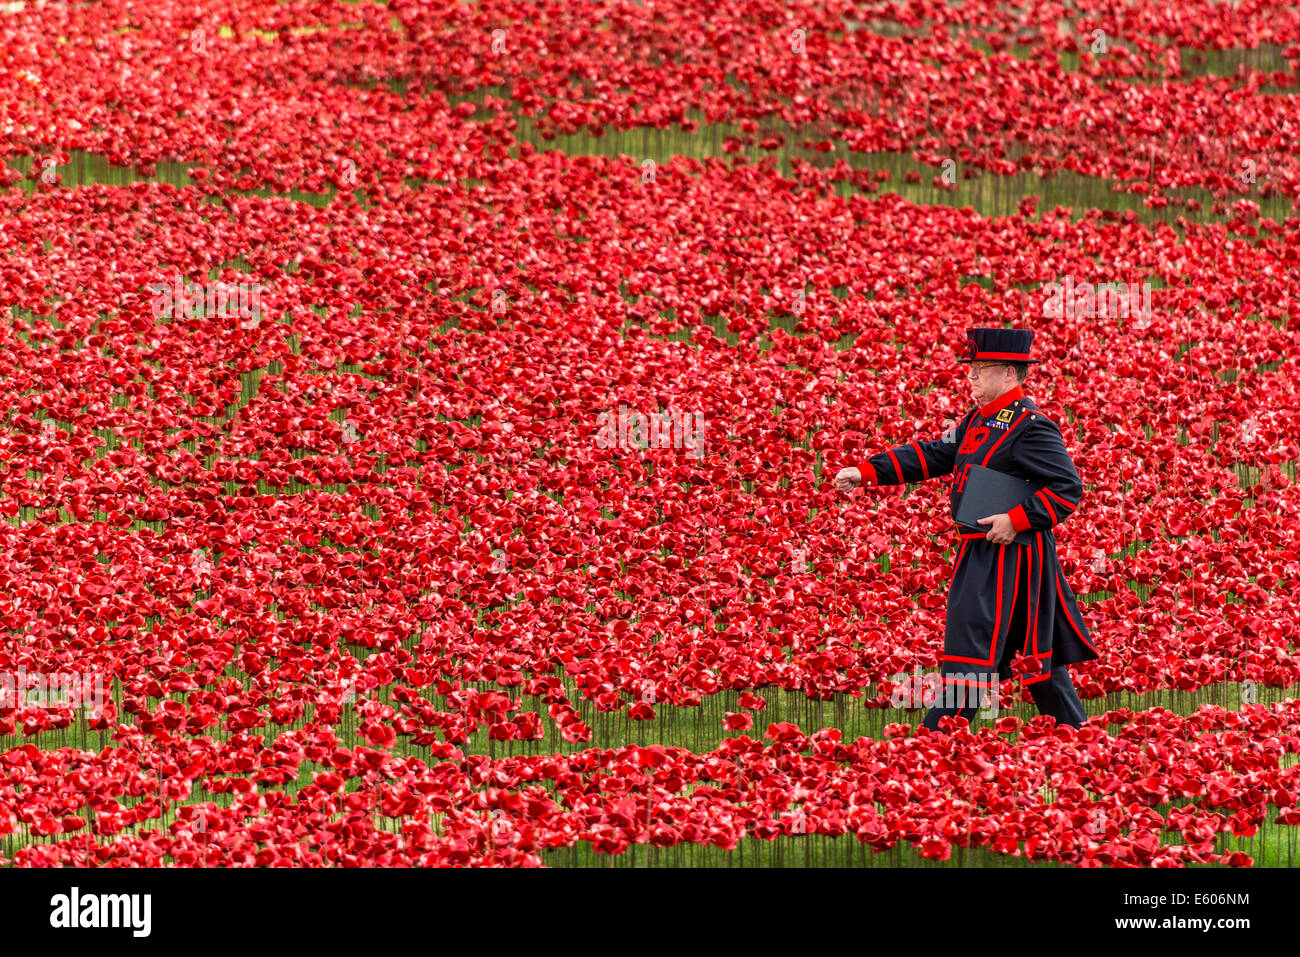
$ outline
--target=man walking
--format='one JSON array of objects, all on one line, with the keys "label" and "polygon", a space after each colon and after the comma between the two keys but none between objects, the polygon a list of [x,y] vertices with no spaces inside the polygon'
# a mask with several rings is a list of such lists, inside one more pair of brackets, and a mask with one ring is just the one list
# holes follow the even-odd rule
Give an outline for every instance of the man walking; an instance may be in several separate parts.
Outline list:
[{"label": "man walking", "polygon": [[[923,724],[937,732],[941,716],[973,718],[990,688],[1011,677],[1011,660],[1018,655],[1033,666],[1020,675],[1040,712],[1077,728],[1088,718],[1069,675],[1068,664],[1098,658],[1074,596],[1058,563],[1053,527],[1070,516],[1081,501],[1083,487],[1057,426],[1025,395],[1022,386],[1028,371],[1033,332],[1025,329],[974,328],[967,331],[966,358],[974,405],[952,432],[931,442],[913,442],[873,455],[860,466],[841,469],[834,480],[837,487],[846,492],[863,485],[889,486],[951,475],[950,507],[955,517],[970,466],[976,464],[1030,481],[1037,488],[1009,512],[980,518],[988,532],[961,532],[947,606],[942,670],[945,699],[926,714]],[[1015,543],[1017,532],[1033,532],[1030,544]]]}]

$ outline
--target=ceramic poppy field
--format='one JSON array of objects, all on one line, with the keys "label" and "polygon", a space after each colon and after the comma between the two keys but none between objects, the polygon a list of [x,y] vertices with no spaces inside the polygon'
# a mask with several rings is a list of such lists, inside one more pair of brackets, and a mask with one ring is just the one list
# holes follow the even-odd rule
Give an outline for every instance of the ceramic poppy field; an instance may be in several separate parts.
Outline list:
[{"label": "ceramic poppy field", "polygon": [[[0,863],[18,866],[854,865],[1293,866],[1300,784],[1296,442],[1300,340],[1296,327],[1300,11],[1152,1],[1059,22],[1059,4],[605,3],[63,2],[0,4],[0,292],[7,321],[0,327]],[[1012,322],[1036,329],[1028,393],[1059,422],[1087,491],[1058,536],[1060,559],[1103,657],[1072,670],[1091,723],[1057,730],[1006,684],[998,717],[943,736],[915,731],[924,709],[895,706],[902,681],[937,667],[956,536],[942,482],[843,495],[829,479],[865,453],[945,431],[971,402],[957,354],[967,327]],[[1095,289],[1144,285],[1151,308],[1122,311]],[[1047,300],[1065,281],[1090,294],[1053,315]]]}]

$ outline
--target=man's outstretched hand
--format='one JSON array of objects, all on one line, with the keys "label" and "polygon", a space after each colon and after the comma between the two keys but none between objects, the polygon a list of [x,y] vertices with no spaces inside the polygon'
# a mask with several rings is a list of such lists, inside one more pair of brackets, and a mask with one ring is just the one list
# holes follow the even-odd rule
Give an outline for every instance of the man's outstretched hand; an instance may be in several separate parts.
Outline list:
[{"label": "man's outstretched hand", "polygon": [[986,536],[988,540],[995,544],[1002,545],[1010,544],[1015,539],[1016,531],[1008,514],[1004,513],[979,519],[979,524],[990,524],[991,526]]},{"label": "man's outstretched hand", "polygon": [[846,492],[850,492],[861,485],[862,481],[862,477],[859,469],[855,467],[847,467],[840,470],[837,474],[834,480],[835,486],[841,491]]}]

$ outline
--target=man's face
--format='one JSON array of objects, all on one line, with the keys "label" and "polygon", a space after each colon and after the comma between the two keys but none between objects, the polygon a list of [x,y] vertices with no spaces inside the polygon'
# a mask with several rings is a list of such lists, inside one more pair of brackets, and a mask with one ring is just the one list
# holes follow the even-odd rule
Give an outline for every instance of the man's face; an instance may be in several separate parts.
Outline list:
[{"label": "man's face", "polygon": [[972,397],[976,404],[981,406],[987,404],[1000,396],[1017,383],[1013,367],[1009,365],[985,362],[971,363],[966,376],[971,389]]}]

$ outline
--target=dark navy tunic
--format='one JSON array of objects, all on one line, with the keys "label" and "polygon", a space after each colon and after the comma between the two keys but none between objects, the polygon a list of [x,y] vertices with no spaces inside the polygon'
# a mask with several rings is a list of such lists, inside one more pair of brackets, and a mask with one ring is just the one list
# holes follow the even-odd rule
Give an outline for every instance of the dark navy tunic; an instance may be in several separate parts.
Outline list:
[{"label": "dark navy tunic", "polygon": [[930,442],[913,442],[873,455],[859,467],[865,485],[898,485],[951,475],[950,508],[955,516],[970,465],[977,464],[1030,481],[1037,488],[1008,513],[1017,532],[1033,531],[1031,544],[994,545],[983,533],[961,532],[947,604],[944,650],[940,666],[946,680],[960,683],[977,674],[983,684],[995,673],[1000,681],[1012,677],[1009,660],[1022,655],[1037,660],[1038,669],[1022,673],[1021,681],[1027,685],[1048,679],[1053,666],[1095,659],[1098,655],[1073,593],[1058,562],[1053,528],[1071,515],[1081,500],[1083,487],[1058,427],[1016,386],[994,401],[969,411],[951,433]]}]

